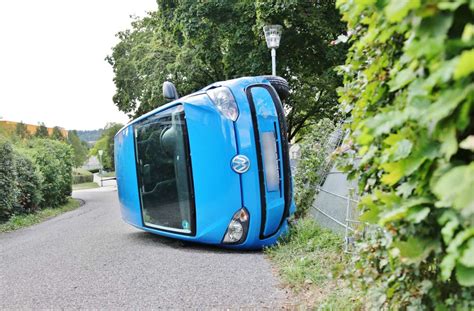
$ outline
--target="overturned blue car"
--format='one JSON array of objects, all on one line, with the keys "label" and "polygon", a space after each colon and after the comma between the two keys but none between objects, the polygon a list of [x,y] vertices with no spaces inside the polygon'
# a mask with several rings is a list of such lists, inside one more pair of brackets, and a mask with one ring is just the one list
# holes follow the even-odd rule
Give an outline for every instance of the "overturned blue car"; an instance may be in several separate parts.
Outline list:
[{"label": "overturned blue car", "polygon": [[163,86],[164,96],[172,101],[132,121],[115,135],[115,160],[119,199],[123,220],[140,229],[164,236],[190,241],[247,249],[256,249],[271,245],[287,230],[289,217],[295,209],[292,192],[292,184],[285,119],[281,102],[288,94],[288,85],[284,79],[273,76],[243,78],[215,83],[195,93],[179,98],[174,86],[167,81]]}]

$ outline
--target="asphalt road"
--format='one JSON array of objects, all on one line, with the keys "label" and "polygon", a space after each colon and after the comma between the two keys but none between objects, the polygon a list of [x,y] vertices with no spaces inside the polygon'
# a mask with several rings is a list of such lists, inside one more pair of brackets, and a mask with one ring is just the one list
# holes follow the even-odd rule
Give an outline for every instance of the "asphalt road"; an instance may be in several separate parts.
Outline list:
[{"label": "asphalt road", "polygon": [[140,231],[122,222],[119,209],[116,191],[103,188],[99,190],[74,192],[74,196],[87,201],[84,206],[37,225],[10,233],[0,234],[0,309],[60,309],[98,308],[105,309],[149,309],[166,308],[181,309],[196,308],[200,309],[249,308],[276,308],[286,304],[287,298],[283,290],[279,289],[277,280],[268,261],[261,252],[239,252],[193,244],[185,244]]}]

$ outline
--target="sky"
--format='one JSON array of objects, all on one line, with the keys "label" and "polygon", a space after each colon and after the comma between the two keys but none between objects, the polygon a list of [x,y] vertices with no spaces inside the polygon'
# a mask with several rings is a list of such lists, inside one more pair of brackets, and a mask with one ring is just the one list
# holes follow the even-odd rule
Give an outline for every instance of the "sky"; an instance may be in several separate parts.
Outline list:
[{"label": "sky", "polygon": [[84,130],[102,128],[108,122],[126,123],[129,119],[113,105],[112,97],[115,91],[112,67],[104,60],[118,40],[114,35],[119,31],[130,28],[131,19],[130,15],[144,16],[146,12],[157,9],[155,0],[30,0],[0,1],[0,119],[35,124],[43,121],[48,127],[59,126],[69,130],[74,129]]}]

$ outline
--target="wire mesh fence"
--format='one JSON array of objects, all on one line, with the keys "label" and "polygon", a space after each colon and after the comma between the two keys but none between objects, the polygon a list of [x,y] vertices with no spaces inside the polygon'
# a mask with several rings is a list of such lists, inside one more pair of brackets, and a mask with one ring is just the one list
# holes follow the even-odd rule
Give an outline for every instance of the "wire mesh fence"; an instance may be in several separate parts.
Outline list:
[{"label": "wire mesh fence", "polygon": [[[320,183],[317,187],[317,193],[310,211],[311,216],[322,226],[340,233],[344,235],[344,251],[350,253],[354,242],[354,234],[358,226],[363,225],[359,220],[359,212],[357,208],[358,202],[358,197],[355,190],[357,186],[355,181],[348,181],[347,174],[338,170],[332,157],[328,156],[325,162],[320,167],[317,173],[320,178]],[[345,134],[341,126],[338,126],[334,132],[329,136],[322,152],[329,155],[342,143]],[[298,158],[294,157],[292,164],[293,173],[297,174],[297,169]]]}]

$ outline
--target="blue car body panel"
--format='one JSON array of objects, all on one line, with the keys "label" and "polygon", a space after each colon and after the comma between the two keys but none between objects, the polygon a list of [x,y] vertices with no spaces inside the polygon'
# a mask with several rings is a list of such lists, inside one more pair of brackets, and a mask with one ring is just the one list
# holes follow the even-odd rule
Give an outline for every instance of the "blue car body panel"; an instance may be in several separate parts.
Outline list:
[{"label": "blue car body panel", "polygon": [[[264,93],[267,89],[276,93],[265,79],[257,77],[249,77],[215,83],[195,93],[158,108],[132,121],[119,131],[115,138],[115,160],[119,197],[123,219],[128,223],[143,230],[169,237],[190,241],[221,245],[233,248],[257,249],[275,243],[280,235],[287,231],[287,217],[295,211],[293,199],[289,202],[290,208],[285,216],[284,181],[281,177],[279,190],[267,191],[261,160],[256,147],[261,134],[265,132],[274,133],[278,142],[282,134],[278,125],[278,117],[275,106],[269,93]],[[161,113],[177,105],[183,105],[185,113],[189,142],[195,212],[195,235],[187,235],[145,227],[142,214],[136,162],[135,126],[141,121]],[[227,86],[231,91],[239,108],[239,116],[235,122],[224,118],[204,91],[218,86]],[[223,237],[234,214],[244,206],[248,211],[250,220],[246,239],[240,244],[232,245],[222,244]],[[238,154],[245,155],[251,162],[249,170],[242,174],[238,174],[231,169],[231,159]],[[278,165],[280,174],[287,173],[281,160]],[[278,154],[284,154],[281,142],[278,146]],[[249,99],[253,94],[254,115]],[[256,118],[258,130],[253,126]]]},{"label": "blue car body panel", "polygon": [[142,226],[142,219],[138,189],[138,184],[136,168],[135,155],[134,132],[132,127],[126,127],[118,133],[115,137],[114,147],[115,161],[117,164],[116,176],[122,217],[126,222],[135,226]]}]

